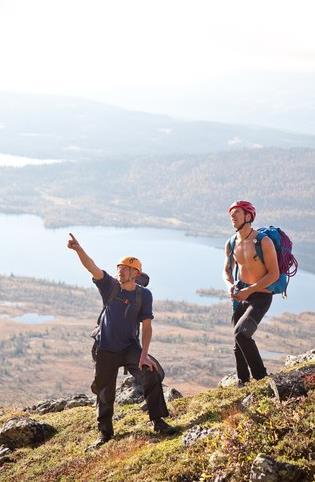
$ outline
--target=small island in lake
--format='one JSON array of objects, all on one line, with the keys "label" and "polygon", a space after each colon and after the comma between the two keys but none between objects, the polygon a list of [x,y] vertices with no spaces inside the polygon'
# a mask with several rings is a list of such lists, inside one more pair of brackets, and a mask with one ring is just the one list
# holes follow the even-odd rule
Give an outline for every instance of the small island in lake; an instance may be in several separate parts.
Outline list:
[{"label": "small island in lake", "polygon": [[199,296],[206,297],[215,297],[221,299],[225,299],[228,297],[228,293],[224,290],[212,288],[199,288],[201,289],[197,289],[196,292]]}]

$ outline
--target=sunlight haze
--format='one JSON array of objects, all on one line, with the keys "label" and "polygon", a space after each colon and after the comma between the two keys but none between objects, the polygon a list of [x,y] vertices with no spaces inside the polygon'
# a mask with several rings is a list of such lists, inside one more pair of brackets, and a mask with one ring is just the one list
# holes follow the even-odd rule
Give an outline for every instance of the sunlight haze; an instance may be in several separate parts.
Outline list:
[{"label": "sunlight haze", "polygon": [[[90,0],[27,0],[2,1],[0,3],[0,34],[2,73],[0,79],[0,91],[8,91],[70,95],[95,99],[130,109],[164,113],[179,117],[271,125],[283,122],[285,128],[285,119],[273,119],[271,111],[280,110],[284,116],[289,111],[315,109],[314,81],[315,77],[315,39],[313,25],[315,6],[313,1],[227,1],[184,1],[120,0],[112,1]],[[311,124],[306,120],[301,123],[300,130],[311,131]]]}]

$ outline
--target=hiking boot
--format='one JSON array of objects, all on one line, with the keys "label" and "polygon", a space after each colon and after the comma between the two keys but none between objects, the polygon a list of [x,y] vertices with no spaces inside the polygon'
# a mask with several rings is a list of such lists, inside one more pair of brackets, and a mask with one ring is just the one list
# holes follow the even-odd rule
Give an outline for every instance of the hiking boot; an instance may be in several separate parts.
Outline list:
[{"label": "hiking boot", "polygon": [[174,427],[173,427],[168,424],[161,418],[160,418],[153,421],[154,425],[154,431],[159,433],[162,434],[168,435],[172,435],[178,432],[178,430]]},{"label": "hiking boot", "polygon": [[97,440],[86,448],[86,451],[89,451],[96,450],[106,443],[107,442],[112,438],[112,435],[105,433],[101,433]]},{"label": "hiking boot", "polygon": [[238,379],[236,383],[236,387],[238,388],[242,388],[247,384],[249,383],[249,380],[244,380]]}]

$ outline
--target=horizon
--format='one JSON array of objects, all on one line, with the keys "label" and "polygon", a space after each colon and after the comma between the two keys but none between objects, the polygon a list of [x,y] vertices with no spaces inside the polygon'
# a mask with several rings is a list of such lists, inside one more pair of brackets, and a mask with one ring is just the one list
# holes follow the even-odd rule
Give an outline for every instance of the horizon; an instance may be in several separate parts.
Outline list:
[{"label": "horizon", "polygon": [[[138,114],[166,117],[176,121],[207,123],[240,127],[268,129],[285,133],[306,136],[315,136],[315,128],[313,132],[298,130],[293,128],[280,126],[276,127],[271,125],[247,122],[239,120],[234,122],[214,119],[190,118],[178,115],[173,115],[166,112],[149,111],[147,110],[126,107],[108,102],[105,100],[97,99],[92,97],[81,95],[62,94],[54,93],[47,93],[20,91],[0,90],[0,95],[21,96],[52,98],[59,98],[67,100],[72,99],[78,101],[95,103],[96,104],[101,104],[110,108]],[[0,120],[0,130],[5,127],[1,122],[1,117]]]}]

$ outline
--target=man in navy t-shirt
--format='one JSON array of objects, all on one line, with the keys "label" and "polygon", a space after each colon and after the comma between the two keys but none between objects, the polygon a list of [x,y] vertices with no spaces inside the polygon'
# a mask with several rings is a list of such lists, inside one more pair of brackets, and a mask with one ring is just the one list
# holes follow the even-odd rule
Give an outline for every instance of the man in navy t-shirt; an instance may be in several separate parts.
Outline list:
[{"label": "man in navy t-shirt", "polygon": [[[176,429],[167,424],[162,418],[169,415],[162,390],[163,370],[158,362],[148,354],[152,333],[151,321],[154,317],[152,311],[152,295],[149,289],[136,285],[136,279],[142,271],[141,262],[136,258],[130,256],[121,259],[117,265],[117,278],[114,278],[98,267],[82,248],[74,236],[70,234],[71,238],[68,242],[68,247],[76,251],[83,266],[91,273],[102,298],[104,307],[100,320],[100,329],[96,352],[95,379],[92,385],[92,389],[97,395],[97,418],[100,437],[90,448],[97,448],[112,438],[113,434],[113,426],[112,422],[117,376],[119,367],[124,366],[143,386],[144,393],[147,403],[150,420],[154,422],[154,430],[160,433],[167,434],[174,434]],[[139,326],[141,322],[142,328],[141,346],[139,338]]]}]

